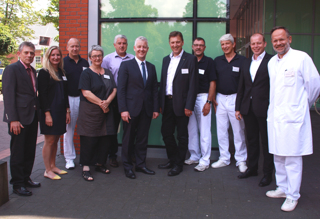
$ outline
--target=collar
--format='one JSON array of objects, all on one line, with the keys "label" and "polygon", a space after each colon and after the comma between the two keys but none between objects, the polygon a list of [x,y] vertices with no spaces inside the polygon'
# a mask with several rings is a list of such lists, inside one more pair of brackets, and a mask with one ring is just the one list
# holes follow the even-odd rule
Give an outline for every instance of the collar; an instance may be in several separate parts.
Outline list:
[{"label": "collar", "polygon": [[198,63],[206,62],[205,61],[206,57],[207,58],[204,54],[203,56]]},{"label": "collar", "polygon": [[[72,61],[70,60],[74,61],[74,59],[72,59],[69,55],[68,53],[66,57],[68,60],[68,61]],[[82,59],[80,55],[79,56],[78,54],[79,58],[78,62]]]},{"label": "collar", "polygon": [[31,66],[28,66],[20,60],[19,60],[22,65],[23,65],[25,69],[31,69],[32,70]]},{"label": "collar", "polygon": [[143,61],[139,60],[135,55],[135,60],[136,60],[139,66],[141,66],[142,61],[145,65],[146,67],[146,60]]},{"label": "collar", "polygon": [[260,54],[257,58],[257,60],[254,60],[254,54],[252,57],[252,61],[258,61],[263,59],[266,53],[265,50],[264,52]]},{"label": "collar", "polygon": [[292,51],[291,47],[289,47],[289,49],[285,55],[280,59],[277,53],[276,57],[278,61],[284,60],[284,57],[285,59],[290,52],[291,51]]},{"label": "collar", "polygon": [[127,52],[126,55],[123,57],[120,56],[120,54],[119,56],[115,50],[114,54],[115,52],[114,57],[118,57],[122,59],[128,58],[129,57]]},{"label": "collar", "polygon": [[[181,58],[182,55],[184,51],[183,48],[181,52],[178,56],[174,57],[177,58]],[[170,56],[171,59],[173,56],[173,52],[171,52],[169,56]]]},{"label": "collar", "polygon": [[[231,59],[230,63],[231,62],[234,60],[235,60],[239,58],[239,54],[237,53],[235,53],[235,56]],[[225,56],[225,55],[224,53],[221,57],[222,59],[228,62]]]}]

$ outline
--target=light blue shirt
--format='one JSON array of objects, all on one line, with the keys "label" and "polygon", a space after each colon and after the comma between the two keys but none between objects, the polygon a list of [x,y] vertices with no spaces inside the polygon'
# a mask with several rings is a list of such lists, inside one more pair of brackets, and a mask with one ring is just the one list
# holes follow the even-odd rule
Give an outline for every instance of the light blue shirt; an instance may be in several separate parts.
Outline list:
[{"label": "light blue shirt", "polygon": [[107,55],[103,58],[102,67],[111,71],[114,77],[114,79],[117,86],[117,81],[119,68],[120,66],[122,61],[125,61],[130,60],[134,58],[134,55],[127,53],[125,57],[122,57],[117,54],[116,51]]}]

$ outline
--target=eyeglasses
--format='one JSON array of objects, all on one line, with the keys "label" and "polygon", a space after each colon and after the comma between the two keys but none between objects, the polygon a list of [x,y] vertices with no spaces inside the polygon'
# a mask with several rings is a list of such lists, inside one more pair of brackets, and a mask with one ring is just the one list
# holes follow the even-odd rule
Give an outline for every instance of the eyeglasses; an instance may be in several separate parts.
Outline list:
[{"label": "eyeglasses", "polygon": [[204,47],[206,45],[202,44],[193,44],[194,47]]},{"label": "eyeglasses", "polygon": [[93,59],[95,59],[100,58],[98,59],[102,58],[102,55],[94,55],[90,57]]}]

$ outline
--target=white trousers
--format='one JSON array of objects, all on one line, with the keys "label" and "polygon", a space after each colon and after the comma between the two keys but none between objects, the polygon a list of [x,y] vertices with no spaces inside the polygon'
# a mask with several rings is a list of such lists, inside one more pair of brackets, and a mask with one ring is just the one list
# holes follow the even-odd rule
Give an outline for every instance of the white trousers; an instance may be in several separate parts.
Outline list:
[{"label": "white trousers", "polygon": [[78,118],[79,110],[80,97],[74,97],[70,96],[68,97],[69,101],[71,122],[70,123],[66,125],[66,132],[64,135],[64,156],[66,161],[69,160],[73,160],[76,158],[76,154],[74,144],[73,142],[74,132],[76,124]]},{"label": "white trousers", "polygon": [[236,166],[238,166],[240,162],[245,162],[247,158],[247,154],[245,138],[244,129],[245,131],[244,119],[238,121],[235,116],[235,106],[236,94],[226,95],[220,94],[222,93],[217,93],[216,100],[218,104],[216,114],[217,135],[220,155],[219,160],[224,161],[228,166],[230,163],[229,140],[229,132],[228,134],[229,123],[230,121],[232,128],[234,137],[235,153]]},{"label": "white trousers", "polygon": [[303,161],[302,156],[280,156],[274,155],[275,173],[276,183],[279,188],[286,194],[287,198],[289,198],[293,200],[298,200],[300,197],[300,188],[302,179],[302,175]]},{"label": "white trousers", "polygon": [[[211,116],[212,108],[208,115],[204,116],[202,111],[203,107],[206,103],[208,97],[208,93],[202,93],[197,95],[194,110],[192,114],[189,118],[188,129],[189,139],[188,148],[191,155],[190,158],[192,160],[199,160],[199,163],[205,165],[210,165],[211,147]],[[200,146],[199,143],[199,134],[200,136]]]}]

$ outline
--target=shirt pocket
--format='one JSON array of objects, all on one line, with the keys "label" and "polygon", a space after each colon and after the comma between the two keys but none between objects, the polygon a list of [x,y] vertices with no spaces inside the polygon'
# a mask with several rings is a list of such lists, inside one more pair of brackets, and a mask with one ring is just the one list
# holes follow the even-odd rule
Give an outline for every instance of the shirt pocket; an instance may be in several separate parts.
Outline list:
[{"label": "shirt pocket", "polygon": [[290,71],[285,71],[284,76],[284,86],[289,87],[290,87],[294,86],[296,79],[296,72],[292,70],[288,70]]}]

